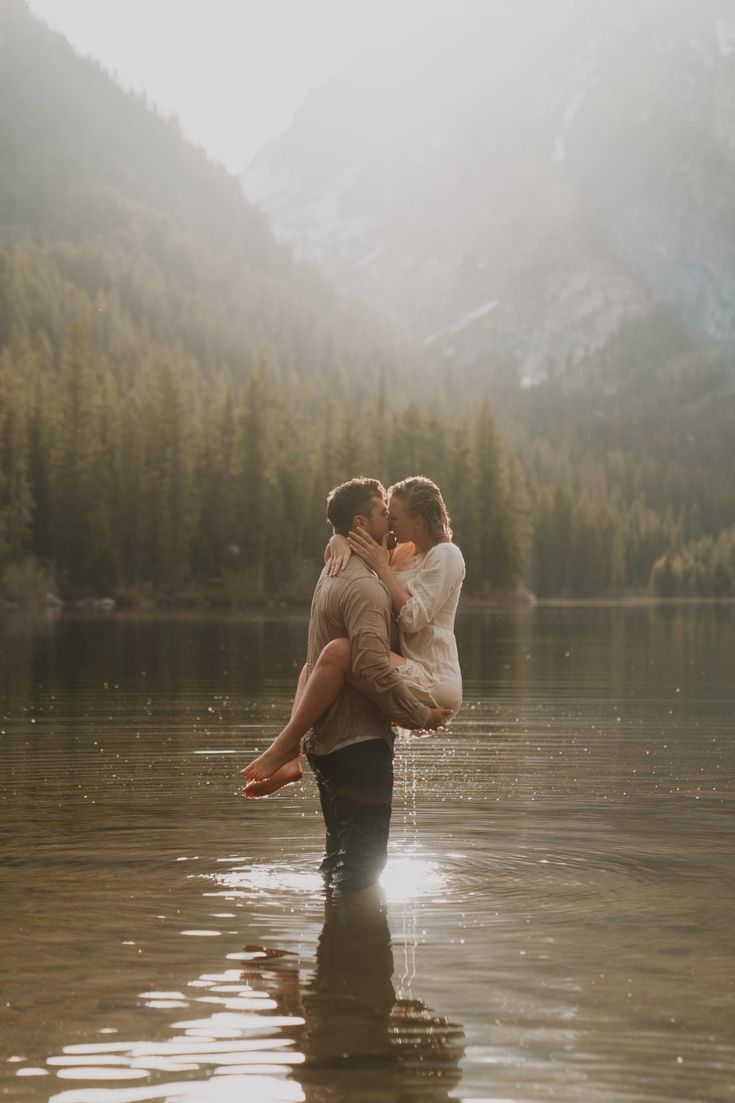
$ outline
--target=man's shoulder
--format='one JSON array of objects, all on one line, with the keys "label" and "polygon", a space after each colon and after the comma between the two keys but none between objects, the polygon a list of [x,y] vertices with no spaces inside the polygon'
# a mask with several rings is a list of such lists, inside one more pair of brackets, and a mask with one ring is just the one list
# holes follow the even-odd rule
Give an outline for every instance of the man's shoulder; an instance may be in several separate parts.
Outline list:
[{"label": "man's shoulder", "polygon": [[332,584],[331,589],[335,599],[342,601],[349,601],[354,598],[363,595],[369,595],[376,601],[389,601],[389,596],[386,588],[374,572],[370,570],[358,556],[353,555],[347,565],[340,573],[329,580]]},{"label": "man's shoulder", "polygon": [[357,555],[353,555],[348,564],[338,577],[342,578],[346,586],[351,588],[354,587],[382,589],[382,583],[378,577]]}]

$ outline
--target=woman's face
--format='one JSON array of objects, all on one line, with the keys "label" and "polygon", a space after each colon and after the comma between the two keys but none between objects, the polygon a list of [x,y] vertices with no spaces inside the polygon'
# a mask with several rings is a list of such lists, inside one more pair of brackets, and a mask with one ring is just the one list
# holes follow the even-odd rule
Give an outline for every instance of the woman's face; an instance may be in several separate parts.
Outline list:
[{"label": "woman's face", "polygon": [[392,495],[389,502],[390,528],[394,532],[399,543],[415,542],[417,536],[420,519],[409,512],[404,501],[396,495]]}]

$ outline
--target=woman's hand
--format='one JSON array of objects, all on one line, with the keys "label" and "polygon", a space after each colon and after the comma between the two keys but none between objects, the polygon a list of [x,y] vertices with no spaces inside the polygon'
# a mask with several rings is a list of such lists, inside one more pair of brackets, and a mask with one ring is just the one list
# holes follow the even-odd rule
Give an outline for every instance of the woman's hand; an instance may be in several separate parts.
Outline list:
[{"label": "woman's hand", "polygon": [[389,555],[387,547],[388,536],[384,537],[382,543],[378,544],[368,535],[360,531],[350,531],[347,538],[350,549],[361,557],[368,567],[380,576],[390,570],[389,561]]},{"label": "woman's hand", "polygon": [[340,573],[347,565],[352,554],[352,550],[349,545],[346,537],[336,533],[329,540],[326,548],[327,566],[327,572],[330,577],[333,577]]}]

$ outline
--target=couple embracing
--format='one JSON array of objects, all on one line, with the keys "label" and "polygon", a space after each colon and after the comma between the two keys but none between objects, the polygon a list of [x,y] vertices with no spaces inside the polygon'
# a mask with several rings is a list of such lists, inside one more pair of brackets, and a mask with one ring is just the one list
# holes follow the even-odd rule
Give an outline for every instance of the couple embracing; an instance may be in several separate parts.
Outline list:
[{"label": "couple embracing", "polygon": [[[393,789],[393,724],[414,731],[433,730],[450,720],[461,704],[462,684],[453,624],[465,571],[462,554],[454,544],[443,497],[434,482],[421,476],[403,480],[386,491],[376,479],[355,478],[331,490],[327,500],[327,517],[335,532],[326,550],[326,563],[315,589],[310,614],[307,659],[299,678],[290,721],[268,749],[240,772],[249,780],[244,792],[247,797],[262,797],[301,777],[299,754],[302,748],[316,777],[326,829],[326,852],[320,868],[326,883],[336,890],[352,893],[374,884],[385,866]],[[396,549],[389,552],[389,534],[395,535]]]}]

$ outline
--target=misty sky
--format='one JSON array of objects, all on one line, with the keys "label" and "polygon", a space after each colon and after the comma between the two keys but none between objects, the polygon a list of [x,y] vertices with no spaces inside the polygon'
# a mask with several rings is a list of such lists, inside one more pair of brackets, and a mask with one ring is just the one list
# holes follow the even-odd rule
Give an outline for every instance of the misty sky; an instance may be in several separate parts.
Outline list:
[{"label": "misty sky", "polygon": [[126,86],[145,93],[166,114],[177,114],[185,134],[234,172],[240,172],[261,145],[287,127],[309,88],[325,82],[349,62],[386,37],[403,34],[441,5],[442,0],[189,0],[30,0],[31,11],[67,37],[79,52],[100,60]]}]

